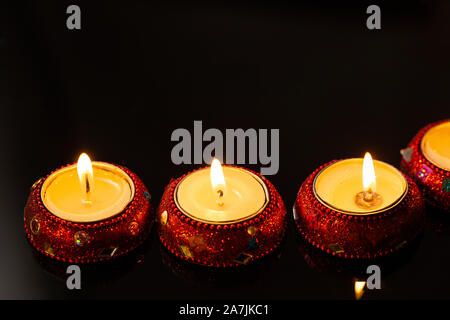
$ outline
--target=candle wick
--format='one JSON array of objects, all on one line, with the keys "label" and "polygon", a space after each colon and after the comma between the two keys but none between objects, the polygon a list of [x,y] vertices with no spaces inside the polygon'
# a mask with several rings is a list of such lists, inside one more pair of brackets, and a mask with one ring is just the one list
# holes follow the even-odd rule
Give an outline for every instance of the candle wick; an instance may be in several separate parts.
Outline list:
[{"label": "candle wick", "polygon": [[91,194],[91,184],[89,180],[89,176],[86,174],[84,177],[85,184],[85,188],[84,197],[82,200],[83,203],[88,205],[92,204],[92,202],[90,198]]},{"label": "candle wick", "polygon": [[85,178],[86,190],[86,194],[89,194],[91,190],[91,189],[88,177],[87,178],[87,174]]},{"label": "candle wick", "polygon": [[217,193],[218,196],[216,202],[221,208],[224,204],[223,199],[224,192],[222,190],[218,190]]},{"label": "candle wick", "polygon": [[364,193],[364,200],[370,202],[374,200],[372,199],[374,199],[372,190],[370,188],[365,192]]},{"label": "candle wick", "polygon": [[360,192],[355,196],[355,202],[360,208],[367,209],[372,209],[377,207],[381,205],[382,201],[382,199],[381,195],[375,192],[370,188],[368,190]]}]

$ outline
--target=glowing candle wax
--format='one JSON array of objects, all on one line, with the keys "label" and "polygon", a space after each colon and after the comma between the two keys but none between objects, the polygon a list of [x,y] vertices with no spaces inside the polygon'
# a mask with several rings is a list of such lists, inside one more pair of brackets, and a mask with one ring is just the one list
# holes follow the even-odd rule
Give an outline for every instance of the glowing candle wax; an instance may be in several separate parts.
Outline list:
[{"label": "glowing candle wax", "polygon": [[87,155],[83,154],[76,165],[66,167],[51,174],[45,181],[42,187],[41,194],[42,201],[48,210],[56,216],[62,219],[75,222],[90,222],[103,220],[113,216],[122,212],[134,196],[134,184],[131,178],[121,169],[111,164],[100,162],[93,162],[91,163]]},{"label": "glowing candle wax", "polygon": [[407,191],[407,184],[406,180],[400,172],[392,166],[380,161],[372,161],[370,155],[366,155],[365,160],[356,158],[343,160],[334,163],[323,169],[316,177],[314,181],[314,192],[318,200],[328,207],[344,213],[357,214],[371,214],[383,211],[393,206],[403,198]]},{"label": "glowing candle wax", "polygon": [[216,159],[212,164],[211,168],[200,169],[188,175],[180,181],[175,191],[175,201],[179,209],[186,215],[193,219],[207,223],[218,224],[229,224],[249,219],[261,212],[266,206],[269,198],[267,187],[259,177],[245,169],[227,166],[221,167],[219,162]]},{"label": "glowing candle wax", "polygon": [[450,171],[450,121],[440,124],[435,126],[426,132],[422,139],[421,144],[421,149],[425,157],[432,163],[438,167],[445,170]]}]

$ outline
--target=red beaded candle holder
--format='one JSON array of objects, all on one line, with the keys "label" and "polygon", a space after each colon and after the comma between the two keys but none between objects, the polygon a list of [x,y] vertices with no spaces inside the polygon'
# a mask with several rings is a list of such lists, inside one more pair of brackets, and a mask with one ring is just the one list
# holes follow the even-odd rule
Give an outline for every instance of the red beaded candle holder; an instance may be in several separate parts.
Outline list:
[{"label": "red beaded candle holder", "polygon": [[313,246],[329,254],[343,258],[354,258],[359,259],[364,258],[373,259],[389,254],[405,246],[419,235],[422,231],[424,223],[424,202],[416,185],[410,178],[405,177],[408,185],[406,194],[396,205],[381,212],[365,215],[344,213],[330,208],[317,199],[313,189],[315,179],[321,170],[336,162],[336,160],[322,166],[313,172],[302,185],[298,193],[294,208],[294,220],[301,235]]},{"label": "red beaded candle holder", "polygon": [[401,167],[402,171],[413,179],[422,191],[422,193],[429,203],[437,207],[450,212],[450,171],[443,169],[432,163],[424,156],[421,145],[424,135],[431,129],[436,126],[450,121],[450,120],[445,120],[430,124],[419,131],[406,148],[401,150],[402,157],[401,162]]},{"label": "red beaded candle holder", "polygon": [[184,214],[177,206],[174,196],[176,188],[182,179],[196,170],[177,179],[172,179],[165,189],[158,211],[159,235],[161,242],[171,253],[177,257],[196,264],[214,267],[231,267],[247,264],[268,255],[278,247],[284,236],[286,224],[286,211],[283,201],[273,185],[264,177],[249,170],[245,169],[259,177],[265,184],[268,190],[269,199],[267,204],[263,210],[255,216],[247,220],[228,224],[215,224],[198,221]]},{"label": "red beaded candle holder", "polygon": [[46,208],[41,196],[41,190],[45,181],[53,172],[44,178],[40,179],[33,184],[24,212],[24,226],[27,237],[31,244],[37,251],[46,256],[60,261],[72,263],[89,263],[109,260],[124,255],[137,247],[145,240],[149,233],[154,220],[154,213],[150,201],[150,194],[138,176],[125,167],[117,166],[129,176],[134,184],[134,197],[121,213],[100,221],[79,223],[62,219],[53,214]]}]

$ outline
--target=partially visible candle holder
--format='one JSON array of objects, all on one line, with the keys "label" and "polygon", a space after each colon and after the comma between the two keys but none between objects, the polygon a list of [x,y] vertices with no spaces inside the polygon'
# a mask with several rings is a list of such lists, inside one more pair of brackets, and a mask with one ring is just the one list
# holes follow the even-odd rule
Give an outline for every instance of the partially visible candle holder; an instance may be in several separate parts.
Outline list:
[{"label": "partially visible candle holder", "polygon": [[428,125],[419,131],[406,148],[401,150],[402,157],[401,162],[401,168],[403,172],[409,176],[416,182],[425,198],[430,204],[446,211],[450,211],[450,156],[450,120],[442,120]]},{"label": "partially visible candle holder", "polygon": [[341,162],[336,160],[318,167],[304,182],[299,190],[293,210],[295,223],[301,235],[313,246],[331,255],[344,258],[367,259],[377,258],[394,252],[408,244],[422,232],[424,224],[424,203],[418,188],[410,178],[404,177],[407,185],[402,196],[396,201],[382,209],[369,212],[347,212],[332,207],[317,196],[315,189],[316,178],[322,171],[334,164]]},{"label": "partially visible candle holder", "polygon": [[[223,167],[234,168],[255,176],[262,181],[267,189],[268,195],[267,203],[261,211],[247,219],[234,221],[216,222],[201,221],[191,215],[187,215],[178,207],[176,193],[177,187],[184,178],[200,170],[206,170],[206,168],[195,170],[177,179],[172,179],[165,189],[158,211],[159,235],[162,244],[174,255],[189,262],[212,267],[230,267],[246,265],[271,253],[279,246],[284,237],[286,225],[286,212],[284,204],[276,189],[265,177],[246,169],[228,165]],[[242,194],[243,200],[247,199],[245,194]]]},{"label": "partially visible candle holder", "polygon": [[68,165],[51,173],[47,176],[38,180],[33,185],[24,210],[24,226],[27,238],[31,244],[37,251],[46,256],[63,262],[76,263],[89,263],[109,260],[124,255],[139,246],[147,238],[154,220],[154,212],[150,202],[150,195],[146,187],[136,174],[124,167],[104,164],[122,170],[131,180],[134,187],[134,194],[131,200],[121,212],[105,219],[93,221],[76,222],[64,219],[51,212],[44,203],[42,197],[42,188],[47,179],[54,173],[76,165]]}]

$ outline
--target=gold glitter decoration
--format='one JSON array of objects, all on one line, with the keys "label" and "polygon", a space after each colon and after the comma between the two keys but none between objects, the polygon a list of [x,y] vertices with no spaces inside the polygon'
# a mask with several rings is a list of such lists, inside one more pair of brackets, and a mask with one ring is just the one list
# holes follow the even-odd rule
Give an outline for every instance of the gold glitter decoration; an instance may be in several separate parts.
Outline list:
[{"label": "gold glitter decoration", "polygon": [[162,212],[161,215],[160,222],[162,226],[163,224],[163,226],[167,224],[168,218],[168,214],[166,210]]},{"label": "gold glitter decoration", "polygon": [[244,265],[248,264],[251,259],[253,258],[253,255],[245,253],[240,253],[235,259],[234,257],[234,262],[238,263],[239,264]]},{"label": "gold glitter decoration", "polygon": [[183,255],[188,258],[193,258],[193,255],[190,250],[188,246],[182,245],[179,246],[179,247]]},{"label": "gold glitter decoration", "polygon": [[247,232],[248,234],[253,236],[254,235],[255,235],[257,230],[256,227],[252,226],[250,226],[249,228],[248,226]]},{"label": "gold glitter decoration", "polygon": [[30,224],[29,224],[31,232],[35,235],[37,235],[39,233],[40,227],[40,223],[37,217],[35,216],[30,220]]},{"label": "gold glitter decoration", "polygon": [[107,248],[103,249],[101,253],[100,252],[99,257],[103,258],[112,257],[113,257],[116,252],[119,249],[116,247],[110,247],[112,248]]},{"label": "gold glitter decoration", "polygon": [[41,182],[43,178],[42,177],[40,178],[32,185],[30,189],[31,191],[35,189],[39,184]]},{"label": "gold glitter decoration", "polygon": [[345,252],[343,248],[338,244],[330,244],[329,247],[333,252],[337,254],[342,253],[344,253]]},{"label": "gold glitter decoration", "polygon": [[45,252],[50,255],[53,256],[54,256],[54,253],[52,248],[51,245],[46,242],[45,244],[44,242],[43,248],[44,252]]}]

